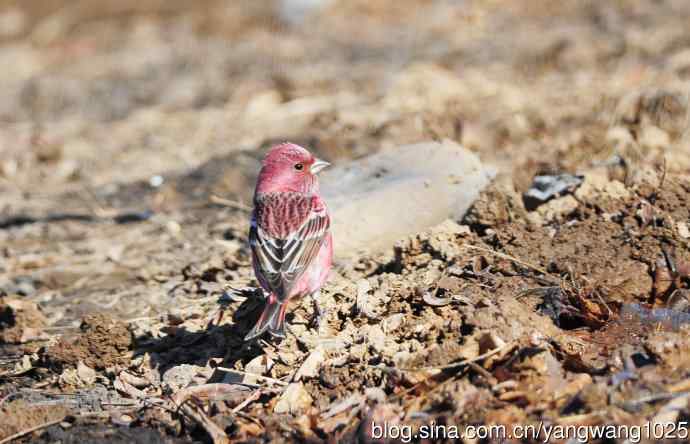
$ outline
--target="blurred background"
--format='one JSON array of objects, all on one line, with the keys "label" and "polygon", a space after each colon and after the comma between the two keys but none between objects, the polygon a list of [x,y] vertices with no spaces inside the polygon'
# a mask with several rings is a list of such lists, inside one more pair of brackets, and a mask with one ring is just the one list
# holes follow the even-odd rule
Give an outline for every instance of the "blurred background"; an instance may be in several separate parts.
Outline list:
[{"label": "blurred background", "polygon": [[[513,176],[517,186],[524,189],[535,172],[542,170],[575,170],[594,158],[609,159],[612,150],[624,151],[631,128],[641,154],[659,160],[659,151],[665,151],[673,168],[686,171],[690,165],[683,136],[686,121],[687,79],[690,74],[690,40],[687,33],[690,5],[684,0],[649,1],[463,0],[327,0],[197,1],[157,0],[91,1],[0,1],[0,186],[4,207],[19,205],[18,197],[45,197],[75,189],[151,180],[154,175],[193,170],[211,158],[240,150],[254,150],[281,139],[305,143],[333,161],[422,140],[449,138],[460,142]],[[221,191],[242,194],[245,183],[227,177],[214,185]]]}]

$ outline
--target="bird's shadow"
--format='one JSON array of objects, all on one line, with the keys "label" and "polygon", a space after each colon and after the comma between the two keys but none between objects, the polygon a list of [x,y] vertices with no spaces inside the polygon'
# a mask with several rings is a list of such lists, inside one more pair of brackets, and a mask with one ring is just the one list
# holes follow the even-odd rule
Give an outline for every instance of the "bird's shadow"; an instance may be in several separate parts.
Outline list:
[{"label": "bird's shadow", "polygon": [[[260,290],[249,288],[228,290],[218,299],[218,311],[207,323],[203,330],[190,331],[183,325],[166,325],[163,330],[168,334],[160,338],[145,336],[136,338],[135,357],[148,353],[153,367],[157,368],[163,380],[167,371],[185,364],[205,367],[212,361],[216,367],[233,368],[237,362],[247,363],[252,359],[264,353],[264,348],[259,341],[245,341],[244,338],[254,325],[260,314],[265,302]],[[242,377],[230,373],[220,372],[215,370],[207,382],[240,382]],[[228,312],[232,312],[232,324],[221,323]]]}]

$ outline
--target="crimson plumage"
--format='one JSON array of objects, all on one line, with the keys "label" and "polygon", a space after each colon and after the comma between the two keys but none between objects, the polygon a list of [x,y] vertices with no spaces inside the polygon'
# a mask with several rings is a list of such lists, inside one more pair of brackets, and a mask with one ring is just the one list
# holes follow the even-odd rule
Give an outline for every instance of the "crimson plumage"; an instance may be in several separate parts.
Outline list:
[{"label": "crimson plumage", "polygon": [[332,239],[329,231],[330,219],[326,205],[319,195],[318,172],[329,164],[316,158],[307,150],[295,144],[285,143],[272,148],[264,159],[255,190],[253,211],[249,238],[254,270],[261,287],[268,293],[267,304],[255,327],[246,335],[245,340],[253,339],[267,332],[275,336],[283,336],[285,312],[290,300],[318,292],[328,277],[332,261]]}]

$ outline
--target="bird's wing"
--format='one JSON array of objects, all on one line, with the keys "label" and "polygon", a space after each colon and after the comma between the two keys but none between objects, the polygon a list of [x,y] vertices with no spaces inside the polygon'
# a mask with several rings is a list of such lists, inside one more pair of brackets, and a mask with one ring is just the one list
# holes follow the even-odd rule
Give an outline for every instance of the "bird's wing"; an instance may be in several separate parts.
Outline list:
[{"label": "bird's wing", "polygon": [[[330,220],[325,205],[317,198],[312,201],[311,208],[302,222],[297,228],[283,235],[279,234],[271,234],[270,228],[261,226],[261,218],[253,217],[249,237],[256,272],[260,281],[265,285],[281,300],[287,299],[294,285],[307,269],[317,255],[330,226]],[[262,211],[271,211],[265,207]]]}]

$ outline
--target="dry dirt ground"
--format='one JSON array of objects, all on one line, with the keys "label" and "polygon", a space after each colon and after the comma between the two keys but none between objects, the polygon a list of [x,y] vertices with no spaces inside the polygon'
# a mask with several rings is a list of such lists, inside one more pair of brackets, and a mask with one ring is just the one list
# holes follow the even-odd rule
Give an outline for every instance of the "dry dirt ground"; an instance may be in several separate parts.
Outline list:
[{"label": "dry dirt ground", "polygon": [[[0,385],[0,442],[19,432],[18,442],[285,442],[371,442],[371,424],[525,425],[676,424],[690,419],[690,204],[690,138],[687,131],[690,70],[690,3],[685,0],[475,1],[332,0],[304,13],[297,2],[67,1],[1,1],[0,6]],[[283,342],[242,343],[262,304],[256,298],[246,243],[251,188],[261,154],[277,139],[303,143],[336,164],[413,142],[446,139],[459,141],[500,173],[463,220],[450,220],[377,251],[339,262],[325,290],[326,322],[315,328],[310,303],[296,304],[289,319],[291,333]],[[523,203],[534,176],[564,173],[582,175],[582,184],[537,207]]]}]

